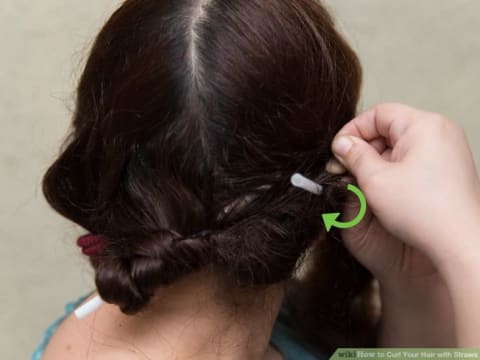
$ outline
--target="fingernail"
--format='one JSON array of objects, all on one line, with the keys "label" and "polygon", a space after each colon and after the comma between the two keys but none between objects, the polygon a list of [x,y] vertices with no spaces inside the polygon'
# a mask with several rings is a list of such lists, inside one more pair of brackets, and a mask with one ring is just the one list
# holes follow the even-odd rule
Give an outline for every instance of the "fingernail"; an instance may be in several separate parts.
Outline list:
[{"label": "fingernail", "polygon": [[343,174],[343,173],[347,172],[347,170],[339,161],[335,159],[332,159],[328,161],[326,165],[326,171],[332,174],[339,175]]},{"label": "fingernail", "polygon": [[332,145],[332,149],[335,154],[341,157],[344,157],[348,152],[352,146],[352,142],[350,138],[346,136],[341,136],[337,138],[336,138],[333,143]]}]

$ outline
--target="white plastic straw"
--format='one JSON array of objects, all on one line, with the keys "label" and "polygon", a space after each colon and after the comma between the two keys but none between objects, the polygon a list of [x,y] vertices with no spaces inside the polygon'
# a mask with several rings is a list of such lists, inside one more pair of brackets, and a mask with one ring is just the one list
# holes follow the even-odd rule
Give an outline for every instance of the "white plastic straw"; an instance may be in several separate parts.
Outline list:
[{"label": "white plastic straw", "polygon": [[293,186],[297,187],[314,194],[316,195],[320,195],[321,194],[323,190],[322,186],[315,182],[298,173],[295,173],[291,178],[291,182]]},{"label": "white plastic straw", "polygon": [[104,303],[100,296],[98,295],[97,295],[90,300],[84,304],[78,307],[74,312],[76,316],[78,319],[82,319],[98,309]]}]

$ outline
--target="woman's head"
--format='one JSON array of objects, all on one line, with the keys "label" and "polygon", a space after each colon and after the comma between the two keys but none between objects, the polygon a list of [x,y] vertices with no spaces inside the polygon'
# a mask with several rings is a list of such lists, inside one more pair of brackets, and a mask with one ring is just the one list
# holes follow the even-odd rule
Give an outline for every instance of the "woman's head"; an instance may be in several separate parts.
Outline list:
[{"label": "woman's head", "polygon": [[[339,199],[335,180],[324,173],[325,162],[331,157],[330,144],[335,134],[355,113],[361,78],[357,57],[337,32],[327,11],[315,0],[177,0],[127,0],[109,19],[95,41],[79,84],[72,131],[61,154],[44,176],[44,192],[48,201],[58,212],[91,232],[105,236],[107,243],[102,255],[92,259],[98,291],[106,301],[118,304],[125,313],[135,313],[147,304],[156,289],[204,266],[212,265],[234,286],[266,285],[288,279],[305,251],[322,232],[321,213],[330,209]],[[288,179],[296,171],[331,185],[322,196],[313,196],[291,187]]]}]

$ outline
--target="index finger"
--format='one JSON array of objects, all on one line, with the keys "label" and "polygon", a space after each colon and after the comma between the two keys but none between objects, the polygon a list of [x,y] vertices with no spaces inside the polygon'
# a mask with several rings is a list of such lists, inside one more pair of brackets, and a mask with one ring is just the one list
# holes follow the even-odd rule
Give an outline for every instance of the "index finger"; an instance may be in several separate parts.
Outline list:
[{"label": "index finger", "polygon": [[338,132],[337,136],[342,135],[349,135],[359,137],[366,141],[370,141],[379,137],[385,137],[393,148],[402,135],[413,122],[416,117],[421,113],[421,111],[405,105],[392,103],[385,103],[373,107],[354,118],[348,123]]}]

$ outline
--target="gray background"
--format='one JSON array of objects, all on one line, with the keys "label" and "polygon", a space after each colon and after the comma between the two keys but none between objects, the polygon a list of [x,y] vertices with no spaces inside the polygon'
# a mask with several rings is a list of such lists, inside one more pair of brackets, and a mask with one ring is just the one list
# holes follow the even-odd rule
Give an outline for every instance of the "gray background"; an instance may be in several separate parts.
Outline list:
[{"label": "gray background", "polygon": [[[92,288],[91,273],[87,264],[80,255],[73,241],[82,230],[65,221],[48,208],[41,194],[40,178],[53,159],[69,125],[75,83],[94,35],[119,2],[106,0],[46,0],[38,1],[16,0],[0,0],[0,31],[2,42],[0,61],[0,105],[1,109],[0,158],[0,232],[2,239],[0,254],[0,279],[3,290],[0,294],[0,351],[2,359],[26,359],[41,338],[42,332],[63,310],[64,303]],[[360,55],[365,73],[364,89],[361,104],[362,109],[379,102],[395,101],[442,113],[466,128],[478,165],[480,158],[480,129],[477,112],[480,92],[480,1],[472,0],[329,0],[327,4],[334,13],[340,26]]]}]

